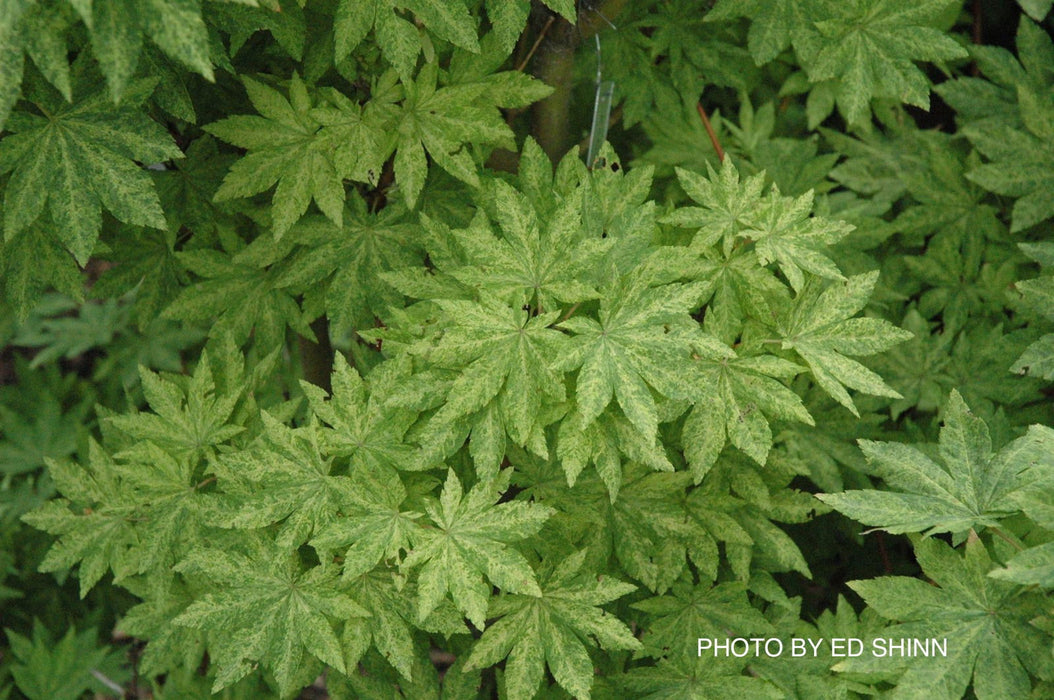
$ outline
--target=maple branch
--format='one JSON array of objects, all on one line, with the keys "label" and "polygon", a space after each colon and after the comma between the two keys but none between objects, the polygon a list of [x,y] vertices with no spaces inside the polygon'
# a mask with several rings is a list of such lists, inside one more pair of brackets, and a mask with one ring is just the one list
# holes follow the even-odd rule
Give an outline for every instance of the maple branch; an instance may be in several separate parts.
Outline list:
[{"label": "maple branch", "polygon": [[700,102],[697,102],[697,110],[720,162],[724,162],[725,153],[721,145],[704,108]]},{"label": "maple branch", "polygon": [[627,4],[627,0],[605,0],[579,14],[577,27],[561,17],[556,19],[537,52],[535,76],[554,88],[554,92],[547,98],[536,103],[532,110],[532,131],[535,138],[552,162],[556,163],[571,146],[570,135],[571,102],[574,73],[574,54],[580,43],[591,38],[610,23],[611,18],[617,16]]},{"label": "maple branch", "polygon": [[558,325],[569,319],[575,312],[579,306],[580,302],[571,306],[568,310],[554,325]]},{"label": "maple branch", "polygon": [[526,66],[534,55],[536,51],[555,21],[555,16],[550,16],[537,38],[525,56],[514,69],[517,71],[523,71]]},{"label": "maple branch", "polygon": [[298,335],[299,352],[303,379],[329,392],[331,390],[330,375],[333,367],[334,353],[329,336],[328,319],[324,316],[315,320],[310,325],[318,341],[313,342],[306,338]]}]

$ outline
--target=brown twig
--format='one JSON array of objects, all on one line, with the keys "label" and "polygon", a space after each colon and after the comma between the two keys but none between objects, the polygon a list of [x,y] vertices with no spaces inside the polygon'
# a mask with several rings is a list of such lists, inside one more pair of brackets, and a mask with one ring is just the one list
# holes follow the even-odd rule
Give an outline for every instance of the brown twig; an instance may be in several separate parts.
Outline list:
[{"label": "brown twig", "polygon": [[555,16],[550,16],[533,44],[527,54],[517,66],[515,71],[523,71],[526,66],[535,53],[551,27],[555,21]]},{"label": "brown twig", "polygon": [[718,157],[719,161],[723,163],[725,157],[725,153],[712,126],[708,116],[701,102],[697,102],[697,110],[704,126],[707,132],[713,147]]}]

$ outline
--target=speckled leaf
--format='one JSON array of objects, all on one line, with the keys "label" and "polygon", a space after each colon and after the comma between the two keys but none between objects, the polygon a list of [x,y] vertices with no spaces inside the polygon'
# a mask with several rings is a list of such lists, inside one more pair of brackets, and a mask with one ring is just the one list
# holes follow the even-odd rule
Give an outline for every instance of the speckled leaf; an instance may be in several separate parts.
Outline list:
[{"label": "speckled leaf", "polygon": [[1018,511],[1016,496],[1035,483],[1054,483],[1054,429],[1033,425],[1026,435],[1013,441],[994,454],[988,428],[984,421],[971,413],[959,394],[954,389],[945,409],[945,422],[940,435],[940,465],[921,451],[903,443],[859,442],[875,471],[894,491],[860,490],[817,496],[823,501],[856,520],[893,533],[922,532],[929,534],[944,532],[959,533],[997,524],[1000,519]]}]

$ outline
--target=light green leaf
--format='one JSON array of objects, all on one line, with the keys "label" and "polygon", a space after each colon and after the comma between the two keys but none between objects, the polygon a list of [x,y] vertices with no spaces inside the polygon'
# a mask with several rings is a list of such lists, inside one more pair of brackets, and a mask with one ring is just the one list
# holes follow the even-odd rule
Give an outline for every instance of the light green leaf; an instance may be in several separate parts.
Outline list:
[{"label": "light green leaf", "polygon": [[[970,683],[978,700],[996,700],[1028,696],[1031,688],[1029,673],[1044,675],[1051,673],[1050,636],[1028,622],[1045,605],[1039,595],[1022,591],[1020,586],[986,576],[993,566],[985,547],[979,540],[968,540],[964,556],[938,539],[915,541],[915,552],[923,571],[936,585],[915,578],[890,576],[849,583],[879,615],[899,623],[880,631],[883,639],[947,639],[948,654],[904,659],[906,670],[897,681],[895,695],[906,698],[931,698],[935,700],[955,700],[962,697]],[[834,670],[847,673],[874,672],[889,668],[891,659],[867,654],[835,664]]]},{"label": "light green leaf", "polygon": [[600,580],[582,570],[586,551],[581,551],[561,562],[542,579],[542,589],[528,595],[511,595],[494,599],[488,616],[500,618],[489,627],[474,647],[465,668],[471,670],[488,667],[506,658],[506,689],[510,700],[527,700],[534,697],[547,665],[559,685],[576,697],[588,700],[593,680],[593,669],[584,640],[594,640],[604,650],[639,649],[640,643],[622,622],[599,607],[633,591],[635,587],[606,576]]},{"label": "light green leaf", "polygon": [[553,512],[550,507],[520,502],[498,503],[503,485],[508,483],[509,473],[505,472],[490,480],[478,482],[466,495],[456,474],[450,470],[438,502],[430,501],[426,507],[432,526],[421,530],[414,548],[403,561],[403,569],[422,567],[418,575],[418,619],[424,621],[448,592],[458,608],[478,629],[486,626],[488,600],[492,585],[511,593],[539,595],[540,591],[533,572],[524,556],[509,544],[535,534]]},{"label": "light green leaf", "polygon": [[881,352],[910,337],[910,333],[878,318],[850,318],[867,304],[878,277],[877,271],[848,278],[845,282],[836,282],[824,288],[818,284],[810,284],[797,296],[789,316],[780,325],[784,349],[794,349],[809,366],[820,387],[856,415],[860,415],[845,388],[851,388],[875,395],[901,398],[898,393],[886,385],[878,375],[845,355],[869,355]]},{"label": "light green leaf", "polygon": [[845,514],[868,525],[894,533],[923,532],[928,535],[942,532],[961,533],[984,526],[995,526],[1000,519],[1018,511],[1016,496],[1036,483],[1049,483],[1054,477],[1054,430],[1040,426],[1032,426],[1027,434],[993,454],[987,424],[971,413],[959,394],[954,389],[945,409],[945,422],[940,435],[940,465],[915,448],[899,443],[860,442],[861,448],[874,466],[875,473],[899,492],[868,490],[849,491],[839,494],[819,494],[819,498]]},{"label": "light green leaf", "polygon": [[242,551],[199,549],[177,567],[178,571],[209,586],[211,590],[199,598],[172,622],[177,625],[202,630],[208,634],[210,656],[217,669],[212,691],[217,692],[235,683],[249,673],[256,662],[273,672],[282,695],[288,695],[302,685],[306,658],[313,657],[344,673],[345,668],[334,622],[356,617],[367,617],[371,614],[335,588],[334,568],[322,566],[304,570],[295,549],[282,548],[263,536],[245,536]]}]

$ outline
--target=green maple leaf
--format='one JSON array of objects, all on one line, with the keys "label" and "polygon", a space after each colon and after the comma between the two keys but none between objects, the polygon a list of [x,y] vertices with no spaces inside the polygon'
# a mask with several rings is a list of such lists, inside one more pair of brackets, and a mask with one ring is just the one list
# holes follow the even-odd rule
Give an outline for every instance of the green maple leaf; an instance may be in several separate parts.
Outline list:
[{"label": "green maple leaf", "polygon": [[869,118],[872,97],[889,98],[928,109],[930,84],[924,73],[913,64],[919,61],[942,61],[968,57],[966,50],[945,33],[932,26],[952,3],[948,0],[854,0],[850,2],[831,0],[814,0],[814,10],[809,16],[818,34],[811,40],[808,47],[798,47],[798,54],[811,82],[836,81],[832,87],[840,110],[850,125],[859,125]]},{"label": "green maple leaf", "polygon": [[244,343],[255,334],[255,342],[267,353],[283,341],[287,327],[291,327],[305,337],[314,340],[314,334],[304,319],[300,308],[290,289],[279,286],[289,259],[264,271],[267,263],[260,264],[253,258],[272,242],[268,236],[256,240],[259,246],[245,249],[239,254],[230,255],[211,249],[183,251],[176,254],[184,267],[205,279],[184,288],[177,298],[162,312],[162,317],[187,321],[209,320],[213,324],[209,333],[214,337],[227,333],[238,343]]},{"label": "green maple leaf", "polygon": [[936,463],[916,448],[899,443],[860,442],[861,448],[875,468],[874,472],[900,493],[871,490],[848,491],[838,494],[819,494],[820,499],[860,522],[894,533],[919,532],[925,530],[927,535],[941,532],[962,533],[970,529],[996,525],[999,519],[1017,512],[1016,495],[1041,480],[1049,482],[1054,474],[1054,430],[1041,426],[1032,426],[1026,435],[1010,443],[994,454],[988,428],[984,421],[971,413],[958,392],[953,390],[945,410],[945,422],[940,435],[940,454],[943,465]]},{"label": "green maple leaf", "polygon": [[977,154],[964,155],[955,148],[953,136],[935,131],[912,131],[907,134],[911,140],[899,147],[922,151],[925,156],[924,163],[910,163],[901,158],[897,164],[898,178],[907,185],[908,193],[918,203],[904,210],[896,219],[896,224],[907,233],[917,236],[946,231],[948,237],[968,240],[980,234],[989,239],[1000,239],[1006,227],[997,219],[997,209],[984,201],[984,190],[966,178],[965,173],[980,164]]},{"label": "green maple leaf", "polygon": [[212,524],[226,528],[241,529],[261,528],[281,522],[276,538],[278,546],[289,548],[300,546],[336,517],[337,513],[359,499],[358,489],[362,487],[350,476],[332,473],[333,457],[325,458],[319,450],[316,424],[300,429],[290,429],[265,412],[262,415],[264,432],[257,445],[245,450],[224,455],[211,464],[210,468],[217,476],[222,495],[217,498],[210,514]]},{"label": "green maple leaf", "polygon": [[[138,501],[122,487],[115,461],[96,443],[92,440],[89,444],[89,463],[86,468],[58,462],[50,463],[50,473],[58,489],[66,498],[53,499],[21,518],[24,522],[58,537],[40,564],[40,571],[62,571],[79,564],[80,594],[82,599],[108,570],[113,570],[116,579],[135,572],[137,562],[128,552],[139,543],[132,520],[137,511]],[[75,504],[83,508],[79,513],[70,508]]]},{"label": "green maple leaf", "polygon": [[[1012,366],[1010,371],[1022,374],[1026,374],[1048,380],[1054,380],[1054,334],[1047,334],[1031,344]],[[1050,322],[1054,320],[1054,275],[1048,274],[1033,279],[1016,282],[1015,287],[1023,296],[1026,304],[1038,315]],[[1042,264],[1045,272],[1054,270],[1054,244],[1046,243],[1023,244],[1018,244],[1027,255]]]},{"label": "green maple leaf", "polygon": [[141,367],[140,376],[144,394],[153,413],[144,412],[110,417],[107,422],[135,440],[152,442],[178,458],[187,458],[192,462],[215,454],[216,446],[241,433],[245,427],[229,423],[234,409],[241,396],[241,391],[217,392],[208,351],[203,351],[199,363],[185,388],[178,383]]},{"label": "green maple leaf", "polygon": [[1048,542],[1027,549],[1011,557],[1006,563],[1006,567],[988,572],[990,577],[1023,585],[1037,585],[1047,589],[1054,589],[1054,542]]},{"label": "green maple leaf", "polygon": [[678,180],[689,197],[702,207],[680,207],[660,221],[677,226],[697,229],[689,246],[694,252],[701,252],[721,242],[726,253],[739,235],[753,223],[756,211],[761,209],[763,200],[764,174],[758,173],[741,182],[739,171],[730,158],[726,158],[717,172],[707,164],[708,178],[681,168],[676,169]]},{"label": "green maple leaf", "polygon": [[634,650],[640,648],[640,643],[617,617],[608,614],[599,607],[635,590],[634,586],[606,576],[597,578],[582,570],[586,552],[581,550],[561,562],[542,578],[542,588],[531,595],[508,595],[493,599],[488,616],[498,618],[475,644],[465,668],[471,670],[490,666],[508,657],[505,669],[506,690],[510,700],[528,700],[536,694],[547,666],[559,685],[575,697],[588,700],[594,676],[594,666],[587,649],[591,645],[607,650]]},{"label": "green maple leaf", "polygon": [[778,700],[787,696],[781,689],[764,679],[743,675],[747,660],[721,656],[715,657],[687,655],[678,655],[663,659],[655,666],[633,668],[618,680],[621,688],[635,698],[642,700],[712,700],[718,698],[748,698],[762,700]]},{"label": "green maple leaf", "polygon": [[176,235],[174,231],[159,231],[151,229],[133,231],[121,230],[121,241],[106,258],[115,263],[92,288],[92,295],[101,299],[120,297],[134,291],[135,317],[140,330],[145,330],[157,317],[160,311],[173,300],[181,288],[184,275],[175,255]]},{"label": "green maple leaf", "polygon": [[398,480],[377,480],[373,483],[361,484],[365,480],[360,478],[354,483],[362,492],[356,493],[354,502],[344,507],[342,514],[321,527],[311,541],[312,546],[322,552],[343,551],[342,574],[345,580],[356,579],[370,571],[382,561],[397,561],[405,551],[410,551],[419,533],[419,526],[416,521],[421,517],[421,513],[404,511],[399,508],[406,496],[406,491]]},{"label": "green maple leaf", "polygon": [[206,581],[212,588],[173,620],[173,624],[205,631],[209,636],[208,650],[217,670],[212,692],[217,692],[233,684],[251,672],[254,663],[260,663],[273,672],[282,695],[287,697],[303,683],[306,658],[314,657],[341,672],[345,671],[340,644],[333,621],[370,616],[368,612],[335,587],[335,568],[322,566],[304,570],[297,554],[264,537],[246,535],[240,548],[211,549],[204,547],[196,550],[176,568],[178,572]]},{"label": "green maple leaf", "polygon": [[92,4],[76,2],[70,3],[79,11],[90,32],[93,52],[108,83],[111,97],[115,103],[127,97],[126,86],[135,73],[146,35],[166,54],[210,81],[214,80],[209,51],[209,38],[198,0],[115,0],[111,2]]},{"label": "green maple leaf", "polygon": [[55,227],[44,225],[43,221],[38,221],[19,234],[8,240],[0,240],[0,297],[13,311],[14,318],[23,322],[33,309],[46,298],[46,294],[53,290],[79,302],[84,296],[84,284],[80,268],[59,237]]},{"label": "green maple leaf", "polygon": [[782,197],[775,186],[764,198],[761,193],[765,172],[753,175],[741,184],[738,170],[727,157],[718,174],[708,165],[708,178],[677,167],[678,179],[689,196],[704,207],[683,207],[666,216],[662,221],[679,226],[698,228],[690,247],[699,253],[721,241],[726,256],[731,253],[731,247],[736,237],[754,241],[756,255],[762,266],[776,261],[796,292],[804,285],[803,270],[825,278],[844,279],[837,267],[820,249],[824,246],[837,243],[854,229],[851,225],[810,215],[813,209],[813,196],[810,191],[798,197]]},{"label": "green maple leaf", "polygon": [[426,508],[431,525],[419,531],[414,549],[404,559],[403,569],[422,567],[418,575],[418,617],[422,621],[436,608],[448,592],[459,610],[479,629],[486,627],[488,599],[493,585],[512,593],[541,594],[534,573],[524,556],[509,544],[536,534],[553,511],[546,506],[517,502],[497,503],[511,474],[506,470],[490,480],[478,482],[466,495],[454,471],[449,472],[439,500],[427,502]]},{"label": "green maple leaf", "polygon": [[1054,176],[1050,171],[1049,164],[1054,157],[1054,98],[1048,89],[1036,89],[1031,86],[1018,84],[1018,101],[1023,127],[1009,129],[1000,123],[986,122],[963,125],[962,132],[990,162],[974,168],[967,173],[967,178],[991,192],[1017,198],[1012,209],[1011,232],[1017,232],[1034,226],[1054,216]]},{"label": "green maple leaf", "polygon": [[[573,489],[566,488],[561,477],[562,465],[555,459],[544,470],[556,481],[544,487],[536,486],[530,493],[541,502],[556,509],[550,528],[561,533],[562,541],[575,542],[580,550],[590,550],[590,556],[602,567],[614,556],[625,573],[644,583],[650,590],[661,593],[670,587],[686,567],[686,551],[689,543],[707,535],[687,519],[683,494],[692,481],[686,472],[653,473],[638,463],[630,462],[625,466],[624,489],[634,497],[612,498],[601,473],[581,476]],[[517,470],[528,466],[518,460]]]},{"label": "green maple leaf", "polygon": [[4,228],[7,241],[34,223],[47,205],[58,238],[82,267],[93,252],[101,228],[103,207],[128,224],[165,228],[165,217],[149,175],[133,161],[149,163],[183,157],[181,152],[159,124],[152,121],[138,107],[154,89],[151,81],[138,81],[129,87],[123,105],[114,108],[100,91],[90,92],[92,86],[83,79],[76,82],[75,93],[81,98],[69,105],[50,89],[32,97],[41,114],[18,111],[8,121],[4,129],[10,132],[0,143],[0,174],[11,172],[4,198]]},{"label": "green maple leaf", "polygon": [[1017,29],[1017,57],[999,46],[978,46],[972,53],[985,78],[963,77],[942,84],[939,94],[956,109],[963,134],[989,162],[973,168],[967,174],[968,178],[986,190],[1016,198],[1011,220],[1011,232],[1027,229],[1054,215],[1054,205],[1049,194],[1051,187],[1050,169],[1045,167],[1054,152],[1054,100],[1051,96],[1052,78],[1048,69],[1054,56],[1054,43],[1041,27],[1022,16]]},{"label": "green maple leaf", "polygon": [[1033,19],[1038,22],[1043,20],[1050,11],[1052,6],[1054,6],[1054,0],[1018,0],[1018,3],[1025,12]]},{"label": "green maple leaf", "polygon": [[495,236],[488,226],[473,226],[453,233],[466,255],[466,264],[451,272],[452,276],[464,284],[480,290],[480,295],[494,296],[515,307],[527,304],[538,311],[549,311],[598,297],[596,290],[588,282],[589,272],[615,241],[584,237],[581,204],[575,197],[568,197],[547,216],[542,216],[527,197],[503,181],[495,180],[487,187],[487,200],[494,209],[501,236]]},{"label": "green maple leaf", "polygon": [[[529,0],[486,0],[487,15],[498,38],[499,45],[505,54],[510,53],[523,31],[531,9],[531,4]],[[574,0],[543,0],[546,6],[560,14],[569,21],[574,23],[578,17]]]},{"label": "green maple leaf", "polygon": [[102,679],[109,680],[111,684],[128,682],[130,673],[123,667],[120,653],[107,646],[98,646],[98,629],[92,628],[79,632],[71,625],[61,639],[55,641],[38,619],[33,619],[32,640],[9,630],[5,630],[14,662],[11,671],[19,690],[32,700],[78,700],[88,690],[100,693],[112,693],[112,687],[102,683]]},{"label": "green maple leaf", "polygon": [[418,619],[413,603],[416,588],[412,583],[408,583],[389,570],[379,569],[370,573],[356,576],[349,584],[348,595],[359,605],[372,613],[370,618],[357,617],[346,620],[341,639],[346,668],[353,669],[367,651],[371,645],[406,680],[420,680],[424,670],[419,666],[420,648],[414,638],[415,630],[422,630],[446,636],[468,632],[461,614],[449,603],[442,604],[423,621]]},{"label": "green maple leaf", "polygon": [[612,280],[602,291],[597,320],[584,316],[573,316],[561,322],[559,327],[572,332],[572,348],[560,362],[560,369],[579,369],[576,384],[577,414],[575,418],[581,427],[589,426],[615,398],[626,417],[648,442],[654,441],[659,421],[659,412],[651,390],[669,398],[687,398],[688,392],[682,374],[687,370],[691,342],[697,333],[697,325],[687,316],[699,297],[699,288],[695,285],[673,284],[650,288],[645,275],[638,274]]},{"label": "green maple leaf", "polygon": [[418,30],[410,19],[401,16],[397,11],[403,9],[413,12],[433,34],[466,50],[478,53],[480,49],[475,21],[462,0],[341,0],[334,13],[334,37],[335,59],[339,62],[359,45],[371,29],[386,59],[398,69],[403,78],[409,78],[422,47]]},{"label": "green maple leaf", "polygon": [[300,221],[286,236],[300,246],[276,282],[277,286],[323,296],[333,338],[346,337],[356,330],[372,325],[375,318],[387,318],[390,309],[402,307],[405,298],[382,279],[385,272],[420,264],[422,260],[419,227],[405,220],[405,209],[390,204],[377,214],[367,214],[364,201],[352,195],[348,200],[340,229],[320,217],[308,217]]},{"label": "green maple leaf", "polygon": [[[994,700],[1029,696],[1032,685],[1028,673],[1047,678],[1054,669],[1050,654],[1051,637],[1029,622],[1047,605],[1039,594],[1024,592],[1020,586],[986,576],[993,566],[984,545],[978,540],[968,540],[964,556],[936,538],[915,541],[915,553],[925,575],[938,585],[915,578],[891,576],[849,583],[879,615],[898,623],[881,631],[881,636],[888,639],[947,639],[948,655],[902,659],[900,666],[906,668],[896,684],[896,696],[954,700],[963,696],[972,680],[973,692],[979,700]],[[835,664],[834,670],[847,673],[890,673],[897,660],[867,655]]]},{"label": "green maple leaf", "polygon": [[521,310],[486,300],[482,303],[450,300],[436,302],[450,321],[438,343],[429,351],[428,358],[433,366],[458,370],[459,374],[452,381],[444,403],[431,419],[421,439],[428,455],[438,454],[448,446],[450,432],[461,433],[467,417],[473,431],[470,447],[479,475],[494,474],[504,453],[506,433],[517,445],[529,444],[533,451],[544,454],[548,451],[542,429],[543,411],[565,399],[562,374],[553,368],[554,361],[567,345],[565,336],[550,326],[557,321],[558,310],[533,317]]},{"label": "green maple leaf", "polygon": [[[207,131],[223,140],[248,150],[248,154],[233,164],[215,196],[216,202],[251,196],[269,189],[277,183],[272,201],[272,223],[275,237],[280,238],[305,212],[313,199],[322,212],[339,227],[342,222],[345,198],[343,178],[351,174],[337,162],[333,141],[328,134],[321,133],[323,124],[313,107],[306,85],[295,74],[289,85],[289,99],[276,90],[249,78],[242,79],[250,100],[261,116],[245,115],[231,116],[206,126]],[[357,107],[349,104],[348,108],[353,114]],[[330,116],[329,121],[336,121],[336,117]]]},{"label": "green maple leaf", "polygon": [[814,422],[798,396],[778,380],[789,380],[804,369],[800,366],[770,355],[740,357],[735,351],[712,337],[706,336],[697,346],[697,359],[693,364],[692,380],[695,404],[681,431],[686,454],[694,480],[698,483],[715,462],[727,439],[761,465],[765,464],[773,439],[768,417],[783,420],[795,420],[814,426]]},{"label": "green maple leaf", "polygon": [[64,405],[69,400],[54,386],[58,373],[33,371],[34,365],[23,360],[16,363],[18,382],[7,390],[19,389],[8,396],[0,395],[0,475],[19,475],[43,468],[49,460],[62,461],[76,452],[81,431],[86,423],[86,417],[92,399],[86,397],[72,406]]},{"label": "green maple leaf", "polygon": [[[437,165],[454,177],[474,187],[481,186],[475,163],[466,144],[483,144],[514,148],[511,131],[502,118],[497,107],[506,103],[502,97],[494,94],[493,86],[487,82],[474,82],[437,88],[440,68],[433,62],[425,65],[414,80],[404,77],[402,82],[405,96],[398,119],[394,173],[408,208],[413,209],[423,188],[428,170],[426,151]],[[539,83],[528,102],[546,96],[551,90]],[[518,95],[514,102],[522,101],[522,96]]]},{"label": "green maple leaf", "polygon": [[780,323],[783,349],[794,349],[809,366],[815,379],[821,388],[855,415],[860,416],[845,387],[875,395],[901,398],[900,394],[886,385],[878,375],[845,355],[869,355],[884,351],[897,343],[910,338],[911,334],[882,319],[851,317],[866,305],[878,278],[878,271],[849,277],[845,282],[835,282],[824,289],[818,284],[810,284],[796,298],[788,317]]},{"label": "green maple leaf", "polygon": [[775,630],[758,609],[750,605],[744,584],[733,582],[719,584],[715,586],[692,585],[683,581],[674,585],[672,591],[662,596],[651,598],[631,604],[633,608],[645,612],[648,617],[644,624],[643,647],[636,656],[659,658],[666,656],[673,658],[698,655],[695,639],[705,637],[749,637],[767,635]]},{"label": "green maple leaf", "polygon": [[139,672],[145,676],[157,676],[175,668],[196,668],[205,653],[205,639],[198,630],[173,625],[172,620],[184,611],[195,599],[194,593],[181,576],[166,575],[128,578],[122,585],[143,601],[129,609],[118,621],[120,632],[149,640],[139,661]]},{"label": "green maple leaf", "polygon": [[15,0],[5,5],[4,17],[0,21],[0,57],[0,130],[4,124],[19,96],[19,88],[23,78],[24,54],[29,56],[38,70],[62,95],[68,102],[72,100],[72,91],[69,60],[69,51],[65,36],[72,19],[61,5],[36,3],[23,0]]},{"label": "green maple leaf", "polygon": [[1018,270],[1021,260],[1012,247],[991,243],[986,246],[976,234],[961,238],[953,235],[943,234],[930,238],[924,255],[904,256],[903,262],[912,275],[926,286],[919,297],[918,310],[927,318],[939,318],[946,334],[954,333],[970,320],[978,318],[997,318],[1005,305],[1006,289],[1018,279]]},{"label": "green maple leaf", "polygon": [[752,221],[739,235],[754,240],[756,255],[763,266],[776,261],[795,291],[800,291],[804,283],[803,270],[823,278],[843,280],[844,278],[832,260],[817,249],[823,246],[831,245],[840,241],[853,231],[854,227],[844,222],[826,220],[820,217],[811,216],[813,205],[813,195],[811,191],[796,198],[780,196],[775,186],[763,206],[756,212]]},{"label": "green maple leaf", "polygon": [[815,9],[810,0],[720,0],[706,16],[705,21],[717,21],[740,17],[751,17],[751,24],[747,37],[747,44],[753,58],[759,66],[770,61],[804,33],[811,30]]},{"label": "green maple leaf", "polygon": [[332,376],[332,396],[326,401],[323,390],[305,382],[301,384],[314,414],[329,426],[321,432],[325,453],[348,459],[349,474],[368,468],[376,470],[394,469],[413,470],[420,468],[417,452],[403,441],[403,437],[416,418],[417,413],[395,405],[390,399],[402,382],[411,379],[409,357],[398,358],[375,367],[364,381],[339,352],[335,358]]},{"label": "green maple leaf", "polygon": [[559,459],[569,487],[574,486],[579,475],[588,464],[592,463],[607,489],[612,503],[618,497],[623,481],[623,456],[657,471],[673,471],[674,467],[667,456],[664,445],[657,435],[647,439],[625,416],[610,408],[602,412],[596,420],[583,428],[574,420],[565,420],[561,422],[557,437],[556,455]]}]

